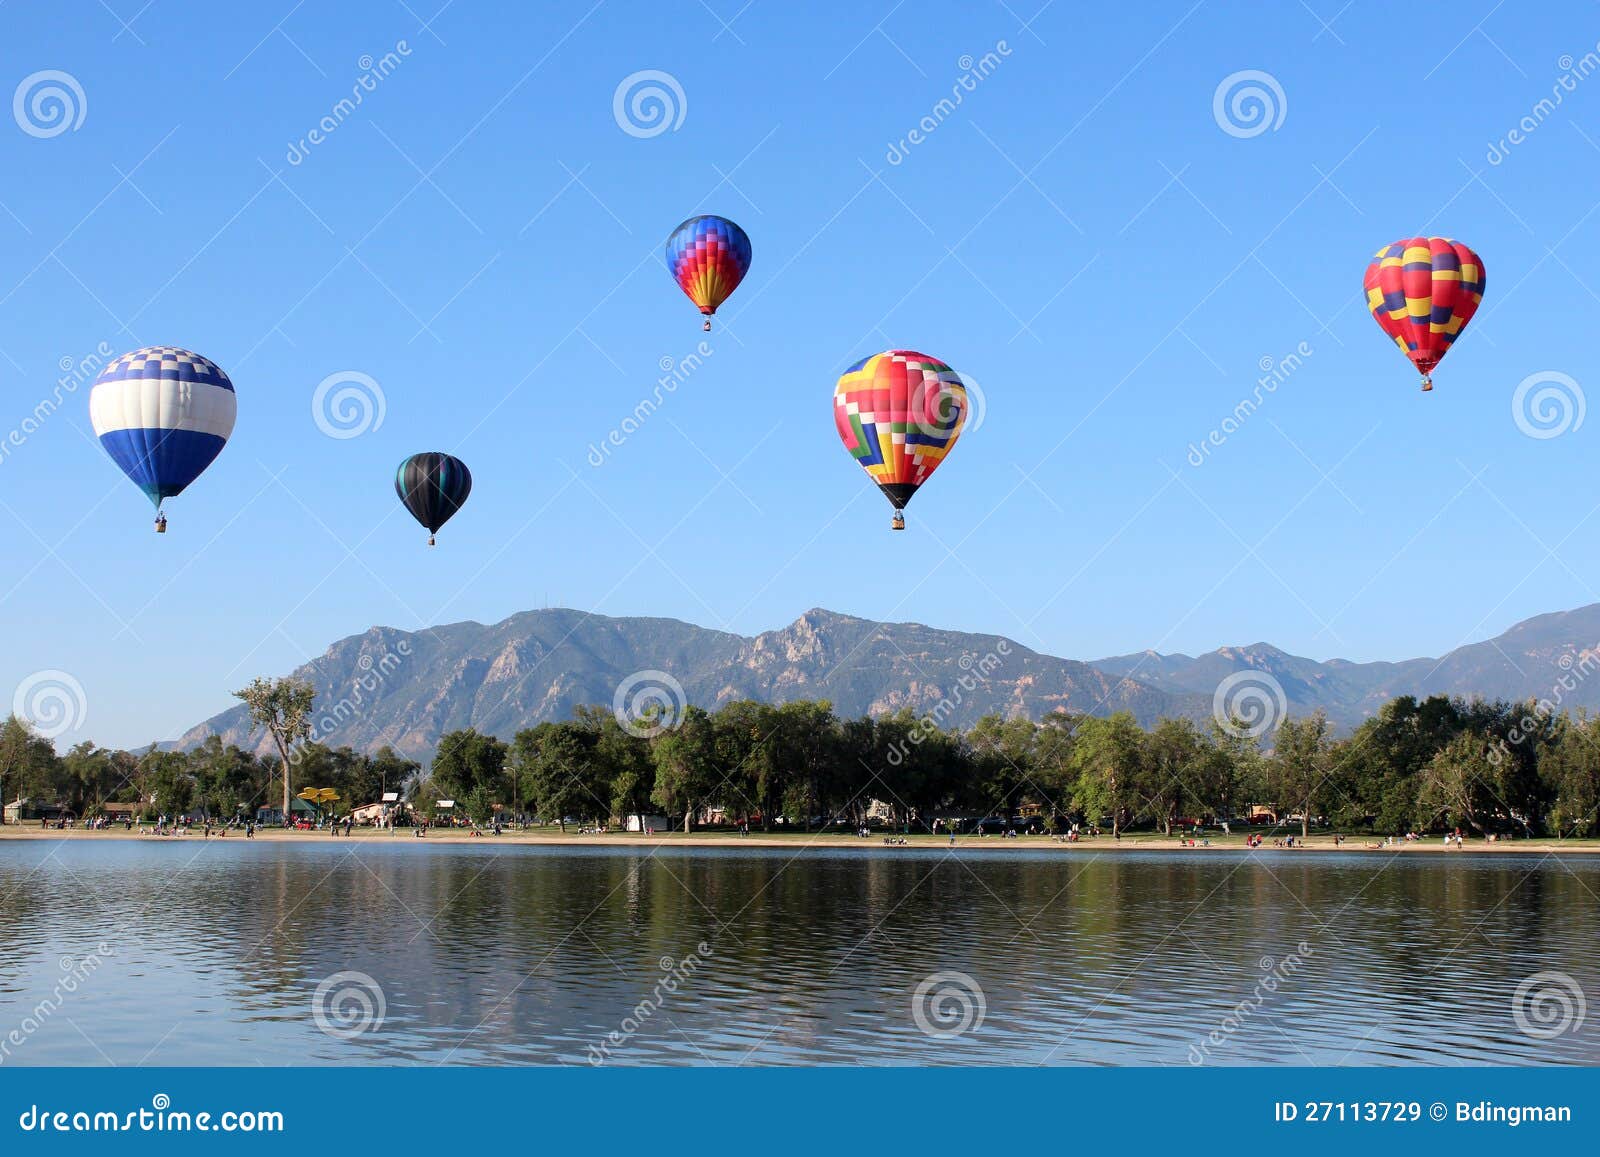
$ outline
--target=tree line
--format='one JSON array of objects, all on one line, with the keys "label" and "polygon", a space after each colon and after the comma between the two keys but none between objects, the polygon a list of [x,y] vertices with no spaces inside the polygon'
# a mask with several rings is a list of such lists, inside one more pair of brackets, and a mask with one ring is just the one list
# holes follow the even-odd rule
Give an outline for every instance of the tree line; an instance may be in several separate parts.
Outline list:
[{"label": "tree line", "polygon": [[686,830],[712,815],[765,829],[879,821],[903,830],[931,831],[937,818],[994,819],[1009,827],[1020,817],[1056,832],[1075,822],[1109,830],[1154,829],[1168,834],[1186,823],[1240,820],[1255,812],[1307,835],[1312,826],[1393,834],[1458,828],[1480,834],[1582,836],[1595,834],[1600,803],[1600,720],[1552,713],[1536,704],[1490,703],[1438,697],[1393,699],[1349,736],[1337,736],[1323,713],[1287,718],[1257,737],[1239,720],[1162,719],[1147,730],[1126,713],[1103,717],[1055,713],[1038,722],[988,715],[966,731],[944,728],[907,710],[879,717],[839,718],[826,701],[732,702],[711,713],[691,705],[667,726],[649,719],[630,724],[603,707],[580,708],[569,721],[545,723],[517,732],[509,743],[468,729],[444,735],[420,795],[452,798],[476,819],[492,815],[495,804],[564,825],[567,817],[596,824],[658,811]]},{"label": "tree line", "polygon": [[[14,715],[0,725],[0,781],[7,801],[22,799],[63,805],[78,818],[100,814],[105,803],[136,803],[139,816],[195,814],[224,820],[255,811],[263,803],[276,805],[282,790],[281,761],[261,758],[213,734],[189,752],[151,748],[142,752],[103,748],[87,740],[58,755],[53,746]],[[294,749],[293,759],[295,787],[311,784],[334,788],[345,802],[359,804],[378,801],[384,791],[396,791],[415,781],[423,766],[387,747],[370,754],[310,742]]]},{"label": "tree line", "polygon": [[287,759],[263,759],[212,736],[192,751],[116,751],[81,742],[62,756],[14,716],[0,728],[0,771],[7,796],[57,800],[86,816],[106,801],[155,801],[153,811],[228,817],[278,797],[291,766],[295,786],[333,786],[347,806],[377,801],[384,790],[399,791],[425,816],[444,798],[474,821],[535,817],[544,823],[615,823],[630,815],[662,814],[683,831],[707,822],[811,830],[820,824],[885,825],[915,833],[956,817],[1026,823],[1058,831],[1074,823],[1119,832],[1246,819],[1253,811],[1306,834],[1312,826],[1393,834],[1450,829],[1521,836],[1594,836],[1600,807],[1600,719],[1542,711],[1538,705],[1401,696],[1347,736],[1337,736],[1323,714],[1287,718],[1257,737],[1238,720],[1163,719],[1146,729],[1125,713],[1102,717],[1055,713],[1038,722],[987,716],[963,732],[906,711],[877,717],[840,718],[827,701],[731,702],[712,712],[691,705],[673,718],[619,719],[609,708],[579,707],[571,719],[520,729],[509,742],[467,728],[443,735],[427,768],[387,748],[368,754],[302,740]]}]

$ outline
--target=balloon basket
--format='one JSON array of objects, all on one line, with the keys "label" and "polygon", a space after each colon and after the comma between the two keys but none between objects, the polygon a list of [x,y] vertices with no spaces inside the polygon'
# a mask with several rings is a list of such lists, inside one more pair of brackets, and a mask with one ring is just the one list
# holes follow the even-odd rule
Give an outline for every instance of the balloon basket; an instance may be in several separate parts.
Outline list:
[{"label": "balloon basket", "polygon": [[905,528],[905,521],[904,517],[901,513],[897,512],[892,519],[891,526],[892,530],[897,531],[903,531]]},{"label": "balloon basket", "polygon": [[431,535],[428,541],[428,545],[430,548],[436,545],[435,537]]},{"label": "balloon basket", "polygon": [[711,322],[708,318],[703,324],[702,328],[704,332],[711,332],[712,326]]},{"label": "balloon basket", "polygon": [[154,524],[154,529],[157,534],[164,534],[167,532],[167,519],[163,516],[158,516]]},{"label": "balloon basket", "polygon": [[1424,376],[1422,380],[1421,388],[1422,392],[1430,392],[1434,389],[1431,377]]}]

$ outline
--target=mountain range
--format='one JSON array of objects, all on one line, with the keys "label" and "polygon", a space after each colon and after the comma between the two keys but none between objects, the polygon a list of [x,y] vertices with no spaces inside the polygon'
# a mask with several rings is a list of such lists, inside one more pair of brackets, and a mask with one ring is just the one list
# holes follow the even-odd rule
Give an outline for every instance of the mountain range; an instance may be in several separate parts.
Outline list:
[{"label": "mountain range", "polygon": [[[1600,603],[1525,620],[1495,638],[1457,648],[1440,658],[1361,663],[1301,658],[1264,643],[1220,648],[1198,656],[1145,652],[1088,661],[1047,656],[1001,636],[954,632],[911,623],[882,623],[814,608],[781,629],[746,637],[661,618],[616,618],[563,609],[527,611],[491,625],[463,622],[412,632],[379,626],[334,643],[325,654],[293,671],[318,689],[314,739],[367,751],[387,744],[414,758],[430,757],[440,734],[470,726],[503,738],[541,721],[566,719],[576,706],[667,697],[710,708],[738,699],[829,699],[840,716],[940,709],[944,725],[966,727],[986,713],[1037,718],[1059,709],[1103,715],[1125,710],[1147,725],[1164,716],[1210,717],[1219,686],[1232,675],[1267,688],[1295,715],[1322,709],[1342,731],[1349,731],[1394,696],[1439,694],[1515,699],[1550,697],[1560,679],[1577,685],[1560,693],[1563,708],[1600,706],[1600,680],[1585,681],[1600,652]],[[190,728],[175,745],[190,748],[212,734],[265,754],[266,738],[252,734],[242,704]]]}]

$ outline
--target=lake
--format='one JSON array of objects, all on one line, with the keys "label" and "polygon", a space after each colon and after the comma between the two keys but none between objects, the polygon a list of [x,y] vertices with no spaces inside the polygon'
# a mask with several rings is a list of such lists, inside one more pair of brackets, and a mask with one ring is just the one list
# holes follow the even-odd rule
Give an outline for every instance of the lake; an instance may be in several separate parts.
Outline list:
[{"label": "lake", "polygon": [[134,1065],[447,1064],[1212,1064],[1600,1064],[1600,1006],[1586,1016],[1586,998],[1600,998],[1600,857],[1531,855],[948,849],[567,848],[376,841],[119,840],[0,840],[0,1064]]}]

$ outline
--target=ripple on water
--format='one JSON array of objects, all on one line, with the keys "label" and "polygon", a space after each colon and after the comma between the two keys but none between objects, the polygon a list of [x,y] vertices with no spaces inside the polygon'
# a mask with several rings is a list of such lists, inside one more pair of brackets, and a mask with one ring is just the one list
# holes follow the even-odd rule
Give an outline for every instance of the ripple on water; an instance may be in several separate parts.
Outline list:
[{"label": "ripple on water", "polygon": [[[85,975],[61,1003],[71,1014],[41,1024],[14,1053],[15,1063],[638,1064],[1326,1064],[1597,1063],[1592,1032],[1535,1040],[1519,1030],[1511,1004],[1518,982],[1540,971],[1564,971],[1589,994],[1600,994],[1600,974],[1585,947],[1600,931],[1600,862],[1513,857],[1269,856],[1033,853],[950,856],[942,851],[661,850],[389,845],[72,839],[42,850],[32,842],[0,842],[0,1024],[18,1023],[76,967]],[[382,1005],[362,1031],[334,1036],[319,1027],[316,1004],[323,983],[346,973],[368,978]],[[918,1020],[919,986],[942,975],[950,1003]],[[937,1035],[966,1019],[966,1032]]]}]

